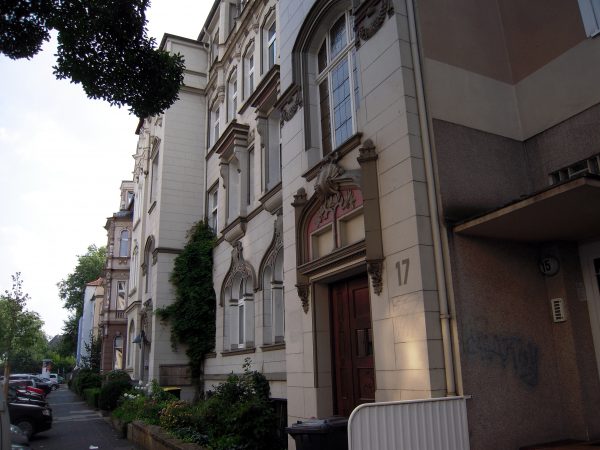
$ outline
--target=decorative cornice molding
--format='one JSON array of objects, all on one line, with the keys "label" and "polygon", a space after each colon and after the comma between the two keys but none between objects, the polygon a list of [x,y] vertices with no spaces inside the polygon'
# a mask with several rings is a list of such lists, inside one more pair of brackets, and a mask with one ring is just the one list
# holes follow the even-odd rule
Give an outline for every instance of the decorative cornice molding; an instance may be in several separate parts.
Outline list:
[{"label": "decorative cornice molding", "polygon": [[383,25],[387,16],[391,17],[394,13],[393,0],[366,0],[355,10],[355,41],[356,47],[360,47],[361,41],[366,41],[373,37],[376,33]]}]

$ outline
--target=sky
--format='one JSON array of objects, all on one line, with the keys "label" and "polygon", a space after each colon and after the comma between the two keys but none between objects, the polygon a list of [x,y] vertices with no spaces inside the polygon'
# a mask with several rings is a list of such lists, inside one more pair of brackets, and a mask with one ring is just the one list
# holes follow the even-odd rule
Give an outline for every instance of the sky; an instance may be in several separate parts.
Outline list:
[{"label": "sky", "polygon": [[[11,275],[20,271],[24,290],[30,297],[26,309],[38,312],[44,323],[44,331],[50,338],[60,333],[68,313],[58,295],[57,283],[73,271],[77,263],[77,256],[85,254],[89,245],[106,246],[107,236],[104,226],[107,218],[119,209],[121,180],[132,179],[133,157],[137,143],[135,132],[138,120],[123,108],[110,107],[106,102],[88,99],[81,87],[66,80],[56,80],[52,72],[56,45],[53,39],[31,60],[13,61],[0,54],[0,294],[12,287]],[[196,40],[213,2],[209,0],[154,0],[147,13],[149,34],[159,42],[165,32]]]}]

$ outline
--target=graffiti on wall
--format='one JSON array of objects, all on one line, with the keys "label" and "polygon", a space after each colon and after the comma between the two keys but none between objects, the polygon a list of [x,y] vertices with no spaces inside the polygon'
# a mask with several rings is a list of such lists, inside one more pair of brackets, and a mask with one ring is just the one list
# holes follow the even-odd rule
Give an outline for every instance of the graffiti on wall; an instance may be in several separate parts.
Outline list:
[{"label": "graffiti on wall", "polygon": [[476,357],[485,363],[498,365],[504,369],[510,369],[523,383],[532,388],[537,386],[539,381],[538,375],[539,355],[539,347],[532,341],[519,336],[510,335],[512,336],[494,334],[490,334],[483,332],[473,332],[469,334],[464,342],[464,348],[465,354],[471,357]]}]

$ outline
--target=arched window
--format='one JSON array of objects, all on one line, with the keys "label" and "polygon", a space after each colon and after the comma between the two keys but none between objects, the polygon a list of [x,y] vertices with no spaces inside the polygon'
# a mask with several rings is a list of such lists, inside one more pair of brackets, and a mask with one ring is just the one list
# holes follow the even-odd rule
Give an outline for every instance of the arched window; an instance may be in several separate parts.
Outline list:
[{"label": "arched window", "polygon": [[[353,144],[352,138],[357,136],[359,130],[358,115],[360,92],[360,66],[356,50],[353,17],[351,13],[352,2],[348,0],[316,0],[300,30],[292,51],[292,75],[294,89],[288,89],[289,93],[283,108],[282,120],[289,121],[300,109],[304,117],[304,141],[309,167],[313,167],[326,156],[340,148],[345,143]],[[361,141],[357,138],[356,146]]]},{"label": "arched window", "polygon": [[327,31],[318,49],[317,56],[317,76],[315,81],[318,86],[321,140],[323,155],[327,154],[338,147],[354,134],[356,129],[354,112],[358,106],[358,91],[356,59],[354,45],[354,39],[351,16],[348,12],[344,12]]},{"label": "arched window", "polygon": [[143,267],[145,278],[145,285],[144,292],[149,294],[152,280],[153,270],[152,268],[154,264],[153,254],[154,248],[154,240],[151,235],[147,240],[144,252],[144,260]]},{"label": "arched window", "polygon": [[119,248],[119,257],[128,257],[129,255],[129,231],[126,229],[121,231],[120,235]]},{"label": "arched window", "polygon": [[255,320],[254,297],[255,274],[251,265],[243,259],[242,244],[238,241],[233,244],[232,257],[232,262],[223,284],[220,303],[223,308],[224,332],[224,350],[233,350],[241,348],[252,348],[255,344]]},{"label": "arched window", "polygon": [[135,244],[132,253],[132,259],[130,269],[130,285],[133,290],[137,288],[139,272],[139,249],[138,244],[134,242]]},{"label": "arched window", "polygon": [[273,239],[261,263],[260,274],[260,278],[263,295],[263,308],[264,344],[284,343],[285,325],[285,311],[283,287],[283,252],[282,229],[282,217],[280,214],[275,221],[274,234]]},{"label": "arched window", "polygon": [[115,370],[123,370],[123,338],[120,336],[116,336],[114,339],[113,349],[114,347],[113,368]]}]

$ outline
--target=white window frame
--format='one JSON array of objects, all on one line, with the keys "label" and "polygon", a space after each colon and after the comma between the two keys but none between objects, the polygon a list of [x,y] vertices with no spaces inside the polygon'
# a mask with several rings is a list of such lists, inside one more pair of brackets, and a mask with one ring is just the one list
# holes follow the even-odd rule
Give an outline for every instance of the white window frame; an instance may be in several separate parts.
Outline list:
[{"label": "white window frame", "polygon": [[210,130],[209,128],[210,147],[214,146],[220,135],[220,111],[221,107],[220,103],[216,103],[211,111]]},{"label": "white window frame", "polygon": [[159,151],[154,156],[152,160],[152,172],[151,176],[150,195],[150,206],[157,201],[158,191],[158,183],[159,161]]},{"label": "white window frame", "polygon": [[253,93],[254,89],[255,69],[254,46],[251,46],[246,52],[244,58],[244,66],[243,70],[244,74],[243,78],[244,80],[244,87],[243,98],[246,99]]},{"label": "white window frame", "polygon": [[[357,127],[356,119],[357,121],[358,97],[357,92],[358,86],[358,82],[355,70],[357,63],[354,41],[352,15],[347,11],[337,17],[332,22],[332,27],[328,28],[325,37],[317,48],[317,53],[315,56],[315,66],[317,74],[315,82],[318,93],[320,84],[326,81],[328,90],[328,96],[330,137],[331,151],[334,151],[356,133]],[[336,135],[336,127],[334,110],[336,106],[334,102],[332,74],[334,70],[338,68],[345,60],[348,68],[348,82],[350,85],[351,119],[351,132],[338,142]],[[337,24],[341,17],[344,17],[345,23],[345,31],[346,45],[335,55],[331,57],[331,33],[333,25]],[[324,69],[319,72],[318,54],[323,45],[325,45],[326,53],[326,65]],[[319,109],[319,127],[321,138],[321,147],[323,147],[323,135],[321,115],[321,111]],[[326,156],[325,148],[322,148],[323,153],[322,157]]]},{"label": "white window frame", "polygon": [[[127,307],[127,281],[123,280],[118,280],[117,283],[116,289],[117,291],[115,309],[118,311],[124,311]],[[122,295],[123,301],[123,308],[119,308],[119,299],[120,295]]]},{"label": "white window frame", "polygon": [[210,228],[216,233],[218,232],[218,191],[219,185],[217,181],[208,191],[207,196],[207,221]]},{"label": "white window frame", "polygon": [[594,37],[600,34],[600,0],[578,0],[583,23],[586,33],[587,37]]},{"label": "white window frame", "polygon": [[[277,56],[277,28],[276,15],[272,14],[265,23],[265,24],[262,30],[263,59],[263,73],[266,73],[270,69],[276,64]],[[269,33],[272,27],[276,28],[275,29],[273,35],[269,38]],[[270,61],[271,49],[272,48],[273,59],[274,60]]]},{"label": "white window frame", "polygon": [[129,255],[129,237],[130,233],[128,229],[123,229],[120,234],[119,245],[119,257],[128,257]]},{"label": "white window frame", "polygon": [[237,114],[238,104],[238,86],[237,69],[234,69],[230,75],[228,82],[228,97],[227,108],[228,122],[231,122],[235,118]]},{"label": "white window frame", "polygon": [[[124,369],[123,360],[123,345],[124,341],[122,336],[115,336],[113,340],[113,369],[116,370],[120,370]],[[120,351],[120,364],[117,364],[117,351]],[[120,346],[116,346],[118,341],[120,342]]]}]

